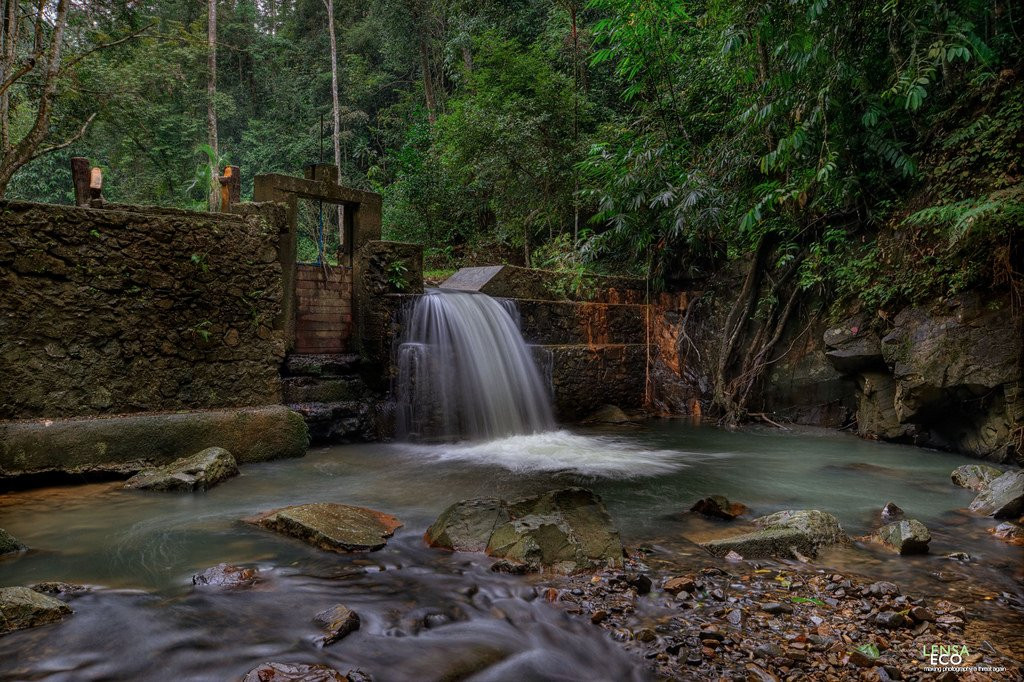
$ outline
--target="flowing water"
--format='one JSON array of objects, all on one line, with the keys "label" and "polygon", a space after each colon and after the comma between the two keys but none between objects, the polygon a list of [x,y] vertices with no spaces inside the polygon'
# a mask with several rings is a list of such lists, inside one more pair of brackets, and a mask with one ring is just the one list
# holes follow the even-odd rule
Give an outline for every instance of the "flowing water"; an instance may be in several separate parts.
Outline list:
[{"label": "flowing water", "polygon": [[514,302],[497,300],[482,294],[432,289],[419,298],[405,321],[405,332],[397,353],[398,379],[396,385],[399,433],[406,438],[429,439],[450,439],[462,437],[486,439],[551,430],[555,424],[548,396],[547,384],[543,381],[532,352],[521,337]]},{"label": "flowing water", "polygon": [[[1019,595],[1023,550],[1000,543],[985,532],[994,522],[962,514],[973,494],[950,484],[948,473],[967,458],[912,447],[875,443],[829,432],[725,431],[676,421],[661,421],[631,429],[558,431],[459,445],[373,444],[317,449],[300,459],[245,466],[241,475],[204,494],[178,495],[125,491],[110,483],[17,492],[0,496],[0,525],[35,549],[26,555],[0,561],[0,586],[59,580],[95,585],[93,592],[70,602],[76,613],[61,624],[0,636],[0,680],[231,680],[262,661],[323,662],[344,671],[360,666],[380,680],[645,680],[643,661],[631,658],[586,620],[571,618],[539,598],[530,578],[491,574],[486,557],[430,550],[421,539],[426,528],[449,503],[473,496],[516,497],[566,485],[587,485],[603,496],[628,545],[651,544],[658,553],[710,561],[686,540],[730,528],[682,513],[699,497],[719,492],[747,504],[758,515],[785,508],[819,508],[836,514],[852,535],[869,532],[883,503],[892,500],[933,530],[932,555],[900,558],[867,545],[821,558],[824,564],[900,582],[909,593],[958,598],[973,612],[985,613],[987,596],[1004,590]],[[362,505],[396,514],[405,524],[384,550],[364,555],[330,555],[239,521],[261,510],[310,501],[334,501]],[[230,590],[191,587],[191,575],[222,561],[258,567],[266,580],[252,589]],[[328,648],[316,648],[312,615],[339,602],[361,613],[362,629]],[[968,551],[976,560],[962,565],[943,556],[954,551]],[[934,574],[961,574],[966,580],[945,583]]]}]

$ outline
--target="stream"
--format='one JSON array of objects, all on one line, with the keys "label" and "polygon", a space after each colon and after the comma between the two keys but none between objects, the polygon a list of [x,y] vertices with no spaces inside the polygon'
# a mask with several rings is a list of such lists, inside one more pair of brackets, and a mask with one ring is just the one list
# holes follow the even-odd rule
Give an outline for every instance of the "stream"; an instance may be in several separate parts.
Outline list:
[{"label": "stream", "polygon": [[[691,541],[727,531],[729,526],[684,513],[696,499],[718,493],[750,506],[752,517],[783,509],[816,508],[835,514],[851,536],[865,535],[878,525],[878,511],[890,500],[927,525],[933,536],[930,555],[900,558],[866,542],[821,556],[820,564],[899,583],[909,593],[960,600],[979,616],[1005,622],[1007,615],[990,597],[1005,592],[1020,600],[1024,549],[1003,544],[986,532],[997,522],[964,513],[975,493],[950,484],[949,472],[971,459],[913,447],[871,442],[824,430],[788,432],[760,427],[734,432],[672,420],[632,427],[562,430],[483,443],[450,445],[368,444],[313,449],[304,458],[243,466],[242,475],[206,493],[181,495],[124,491],[114,482],[13,492],[0,496],[0,525],[33,549],[29,553],[0,561],[0,586],[20,585],[53,580],[91,585],[94,589],[70,602],[75,614],[60,624],[0,636],[0,680],[235,680],[262,661],[324,663],[343,671],[358,667],[380,680],[648,680],[645,664],[614,644],[602,630],[546,604],[531,579],[492,573],[486,556],[447,553],[424,546],[423,531],[448,504],[470,497],[516,498],[567,485],[587,486],[602,496],[628,547],[646,545],[657,554],[708,559]],[[276,507],[316,501],[332,501],[371,507],[397,516],[405,523],[383,551],[337,556],[243,523],[240,519]],[[361,629],[326,649],[317,647],[313,614],[341,602],[360,613]],[[190,576],[223,561],[259,568],[263,580],[251,589],[193,588]],[[971,554],[971,562],[950,561],[952,551]]]}]

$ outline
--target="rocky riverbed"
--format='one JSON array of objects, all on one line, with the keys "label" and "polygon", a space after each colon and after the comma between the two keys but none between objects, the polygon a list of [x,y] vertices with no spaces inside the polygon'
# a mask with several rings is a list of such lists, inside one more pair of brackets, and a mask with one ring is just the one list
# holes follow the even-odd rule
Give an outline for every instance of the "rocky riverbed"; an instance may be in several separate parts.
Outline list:
[{"label": "rocky riverbed", "polygon": [[1006,593],[989,597],[1007,620],[979,617],[974,604],[905,593],[898,584],[811,565],[696,559],[669,552],[649,550],[631,554],[624,570],[610,570],[548,582],[542,595],[555,606],[609,631],[611,638],[644,660],[658,680],[745,680],[755,682],[813,680],[1021,680],[1020,660],[1024,659],[1024,639],[1018,627],[1024,620],[1024,605]]}]

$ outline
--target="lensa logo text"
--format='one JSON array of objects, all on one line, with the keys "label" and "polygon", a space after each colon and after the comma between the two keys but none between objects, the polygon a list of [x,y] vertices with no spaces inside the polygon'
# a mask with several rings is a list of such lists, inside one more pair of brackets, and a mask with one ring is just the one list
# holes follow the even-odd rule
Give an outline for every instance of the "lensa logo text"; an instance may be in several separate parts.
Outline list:
[{"label": "lensa logo text", "polygon": [[922,656],[931,666],[962,666],[969,655],[968,649],[966,645],[941,645],[933,644],[930,647],[926,646],[922,648]]}]

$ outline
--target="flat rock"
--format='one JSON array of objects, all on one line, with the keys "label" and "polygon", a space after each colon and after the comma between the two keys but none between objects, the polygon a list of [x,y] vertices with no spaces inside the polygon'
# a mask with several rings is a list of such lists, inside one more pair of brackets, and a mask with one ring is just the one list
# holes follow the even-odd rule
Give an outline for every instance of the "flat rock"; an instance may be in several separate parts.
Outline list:
[{"label": "flat rock", "polygon": [[691,512],[699,513],[704,516],[726,520],[732,520],[748,511],[747,507],[740,503],[732,502],[722,495],[713,495],[696,502],[690,509]]},{"label": "flat rock", "polygon": [[89,587],[83,585],[56,581],[49,581],[33,584],[29,588],[40,593],[48,595],[55,594],[79,594],[90,591]]},{"label": "flat rock", "polygon": [[322,647],[340,640],[360,628],[360,617],[356,612],[343,605],[339,604],[321,612],[314,617],[313,622],[325,633],[319,641]]},{"label": "flat rock", "polygon": [[0,633],[35,627],[60,621],[72,612],[64,602],[26,587],[0,587]]},{"label": "flat rock", "polygon": [[225,563],[221,563],[193,576],[192,581],[193,585],[198,586],[239,587],[254,585],[258,580],[258,573],[257,569],[239,567]]},{"label": "flat rock", "polygon": [[320,664],[292,664],[269,662],[264,663],[249,671],[243,678],[243,682],[350,682],[350,677],[330,667]]},{"label": "flat rock", "polygon": [[191,456],[179,459],[165,466],[145,470],[135,475],[126,482],[124,487],[130,489],[161,491],[204,491],[227,479],[239,474],[236,460],[226,449],[211,446]]},{"label": "flat rock", "polygon": [[969,507],[971,511],[999,518],[1015,518],[1021,516],[1024,511],[1024,471],[1020,470],[1009,471],[990,481],[986,488],[981,491]]},{"label": "flat rock", "polygon": [[426,541],[433,546],[466,551],[483,551],[510,566],[523,567],[532,571],[546,569],[566,573],[597,567],[620,566],[623,560],[623,549],[620,537],[600,498],[590,491],[580,488],[568,488],[513,502],[489,499],[469,500],[457,503],[444,511],[426,533]]},{"label": "flat rock", "polygon": [[927,553],[931,536],[927,528],[919,521],[915,519],[904,519],[887,525],[878,530],[876,534],[879,540],[885,545],[903,555]]},{"label": "flat rock", "polygon": [[313,503],[286,507],[265,513],[249,521],[270,530],[299,539],[323,550],[341,552],[374,551],[384,547],[397,529],[403,525],[395,516],[366,508],[334,503]]},{"label": "flat rock", "polygon": [[990,482],[1002,475],[1001,470],[991,466],[979,464],[961,465],[951,472],[951,480],[955,485],[980,492],[986,488]]},{"label": "flat rock", "polygon": [[28,549],[25,545],[21,544],[16,538],[0,527],[0,555],[16,553],[22,552]]},{"label": "flat rock", "polygon": [[848,539],[837,519],[830,514],[816,510],[786,510],[755,519],[754,523],[762,528],[755,531],[702,543],[703,547],[716,556],[724,556],[731,551],[749,559],[755,558],[815,556],[820,548],[846,542]]}]

